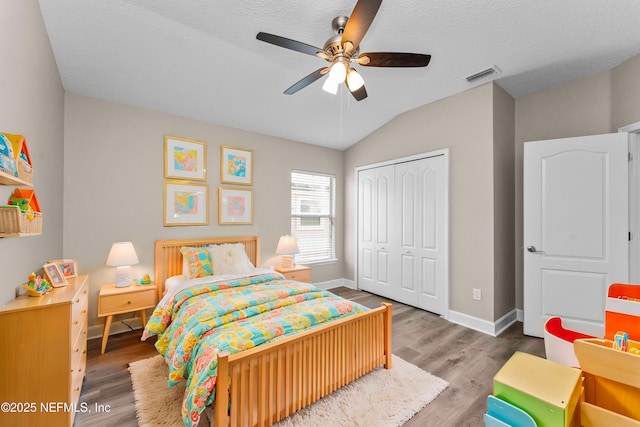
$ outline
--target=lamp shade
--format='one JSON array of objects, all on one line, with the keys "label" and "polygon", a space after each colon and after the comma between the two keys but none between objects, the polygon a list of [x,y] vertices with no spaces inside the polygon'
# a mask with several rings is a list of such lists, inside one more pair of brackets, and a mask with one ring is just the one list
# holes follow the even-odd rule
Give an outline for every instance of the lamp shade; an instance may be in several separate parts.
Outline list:
[{"label": "lamp shade", "polygon": [[129,266],[134,265],[139,263],[137,255],[133,246],[132,242],[128,241],[118,242],[113,243],[112,247],[108,256],[106,263],[107,266]]},{"label": "lamp shade", "polygon": [[288,235],[285,235],[280,237],[276,250],[276,254],[281,255],[292,255],[296,254],[300,252],[298,247],[296,237]]}]

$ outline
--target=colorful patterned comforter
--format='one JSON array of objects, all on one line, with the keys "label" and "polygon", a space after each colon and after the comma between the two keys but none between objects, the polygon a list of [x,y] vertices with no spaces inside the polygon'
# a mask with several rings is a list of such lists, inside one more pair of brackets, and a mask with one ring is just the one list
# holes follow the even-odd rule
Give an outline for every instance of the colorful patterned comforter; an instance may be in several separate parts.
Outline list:
[{"label": "colorful patterned comforter", "polygon": [[214,401],[217,366],[217,353],[226,350],[232,354],[310,328],[327,321],[368,310],[363,306],[318,289],[310,284],[288,280],[276,273],[267,273],[231,280],[197,284],[178,293],[171,304],[158,305],[146,326],[142,340],[152,335],[159,335],[155,346],[164,357],[169,367],[168,385],[173,386],[183,380],[187,381],[182,411],[185,427],[198,425],[202,411]]}]

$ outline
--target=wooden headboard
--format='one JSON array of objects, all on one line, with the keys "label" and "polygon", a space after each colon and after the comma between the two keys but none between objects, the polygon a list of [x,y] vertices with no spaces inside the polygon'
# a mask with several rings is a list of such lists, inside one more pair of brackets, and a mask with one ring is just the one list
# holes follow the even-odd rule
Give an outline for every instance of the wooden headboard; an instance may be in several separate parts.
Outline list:
[{"label": "wooden headboard", "polygon": [[158,301],[163,297],[165,279],[169,277],[182,274],[182,254],[179,249],[184,246],[195,247],[201,247],[215,244],[234,243],[242,243],[249,258],[255,267],[259,266],[259,236],[252,236],[250,237],[226,237],[187,239],[157,240],[155,243],[155,255],[154,278],[158,294]]}]

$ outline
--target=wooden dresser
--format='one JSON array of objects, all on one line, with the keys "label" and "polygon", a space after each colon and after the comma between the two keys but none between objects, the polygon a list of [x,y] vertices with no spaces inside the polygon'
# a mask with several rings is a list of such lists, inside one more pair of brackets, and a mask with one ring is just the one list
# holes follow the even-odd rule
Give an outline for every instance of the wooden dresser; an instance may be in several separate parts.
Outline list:
[{"label": "wooden dresser", "polygon": [[0,411],[0,425],[51,426],[72,426],[76,412],[88,409],[78,401],[86,369],[88,292],[88,276],[84,276],[68,279],[69,284],[40,297],[21,296],[0,307],[0,402],[3,406]]}]

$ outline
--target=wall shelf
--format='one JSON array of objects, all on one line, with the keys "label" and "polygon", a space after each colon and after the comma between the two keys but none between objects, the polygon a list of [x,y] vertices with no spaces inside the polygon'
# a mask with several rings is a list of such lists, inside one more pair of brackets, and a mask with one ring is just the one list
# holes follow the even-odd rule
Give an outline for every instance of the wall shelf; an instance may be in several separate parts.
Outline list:
[{"label": "wall shelf", "polygon": [[33,183],[23,180],[12,175],[6,173],[0,170],[0,185],[17,186],[26,186],[33,187]]}]

